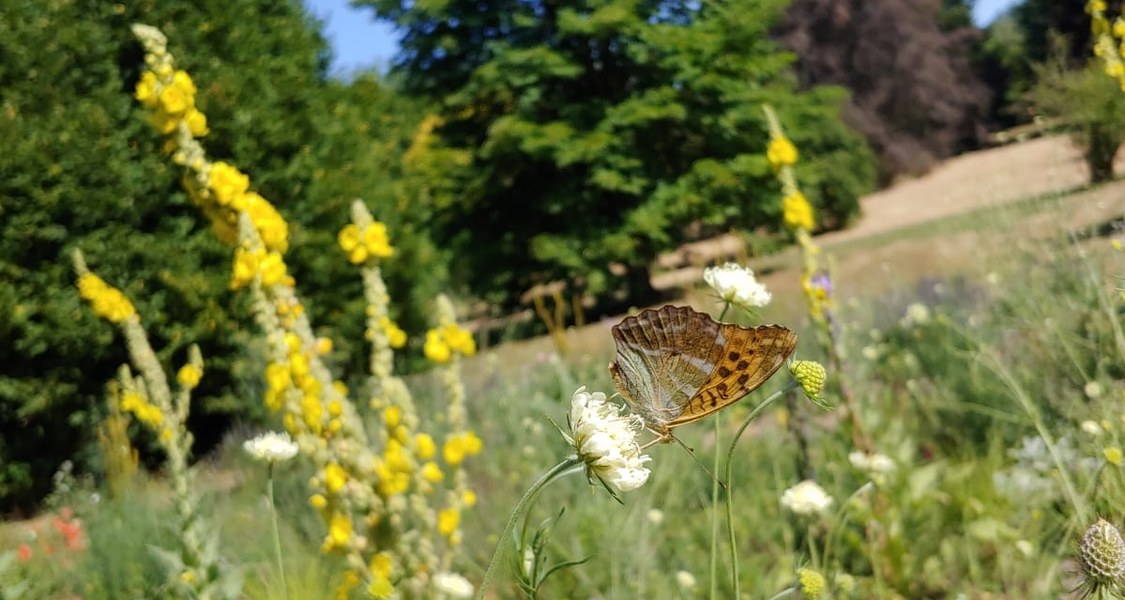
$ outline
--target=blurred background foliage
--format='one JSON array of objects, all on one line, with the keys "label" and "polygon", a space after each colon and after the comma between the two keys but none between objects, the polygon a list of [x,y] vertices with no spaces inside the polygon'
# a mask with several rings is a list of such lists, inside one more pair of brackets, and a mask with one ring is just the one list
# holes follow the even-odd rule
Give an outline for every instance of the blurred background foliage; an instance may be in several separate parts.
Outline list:
[{"label": "blurred background foliage", "polygon": [[[384,268],[398,321],[414,337],[425,331],[431,300],[438,290],[451,290],[483,314],[506,315],[535,283],[567,280],[595,300],[594,317],[658,300],[648,278],[654,257],[683,243],[733,229],[778,241],[779,194],[763,155],[767,137],[760,103],[772,103],[803,154],[796,174],[817,210],[820,229],[842,228],[859,213],[859,196],[896,177],[922,172],[942,158],[987,144],[989,131],[1048,113],[1075,127],[1075,108],[1028,92],[1046,70],[1033,66],[1049,60],[1048,32],[1064,36],[1073,62],[1056,68],[1066,73],[1082,67],[1089,43],[1081,2],[1026,1],[982,31],[971,25],[965,0],[765,0],[542,2],[521,1],[420,3],[379,0],[356,2],[397,27],[401,48],[389,73],[361,73],[347,81],[328,77],[330,51],[317,20],[296,0],[107,3],[93,0],[0,1],[0,289],[0,431],[20,433],[0,436],[0,512],[29,507],[48,490],[51,473],[68,457],[92,467],[95,425],[104,413],[105,383],[126,357],[113,329],[79,305],[68,253],[80,247],[96,272],[131,296],[165,365],[179,365],[190,342],[200,344],[208,367],[192,411],[199,454],[214,446],[234,418],[259,419],[261,358],[243,296],[228,291],[230,251],[215,240],[180,188],[179,177],[131,96],[143,56],[128,27],[136,21],[162,28],[180,65],[192,75],[212,133],[203,140],[211,158],[236,164],[292,224],[289,263],[315,323],[337,343],[331,360],[344,372],[363,374],[366,351],[360,281],[334,244],[353,198],[361,197],[390,230],[397,254]],[[1094,118],[1120,119],[1117,107]],[[406,351],[401,368],[416,368]]]}]

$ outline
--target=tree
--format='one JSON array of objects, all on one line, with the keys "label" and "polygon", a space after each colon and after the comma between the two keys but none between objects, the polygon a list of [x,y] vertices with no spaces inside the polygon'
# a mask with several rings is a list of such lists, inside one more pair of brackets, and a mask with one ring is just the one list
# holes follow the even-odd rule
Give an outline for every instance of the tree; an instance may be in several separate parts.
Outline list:
[{"label": "tree", "polygon": [[474,291],[492,302],[509,305],[535,283],[560,278],[581,281],[592,294],[617,294],[622,302],[643,303],[653,299],[648,272],[654,256],[687,240],[689,229],[705,235],[735,227],[752,230],[779,222],[778,193],[764,156],[767,136],[761,103],[775,104],[807,159],[801,174],[811,199],[827,211],[824,223],[841,223],[854,213],[858,196],[869,188],[872,170],[863,143],[838,120],[842,91],[825,87],[797,94],[789,68],[791,58],[768,39],[767,28],[777,17],[781,2],[716,1],[694,2],[545,2],[513,0],[483,3],[465,0],[423,4],[396,0],[371,0],[379,15],[395,22],[405,34],[395,69],[407,92],[440,101],[440,111],[432,117],[433,137],[417,154],[440,152],[448,159],[433,173],[435,237],[455,250],[459,272]]},{"label": "tree", "polygon": [[[207,364],[191,423],[201,452],[220,440],[232,415],[260,416],[260,361],[247,341],[253,336],[243,295],[228,292],[231,251],[219,243],[180,188],[180,171],[162,154],[160,137],[144,120],[132,94],[143,56],[128,27],[135,21],[159,26],[167,33],[178,62],[199,84],[198,98],[212,131],[203,141],[212,157],[237,164],[292,223],[290,264],[317,323],[362,323],[360,282],[334,245],[335,232],[349,220],[347,206],[355,196],[365,197],[379,217],[394,222],[390,232],[409,262],[387,265],[392,297],[409,298],[421,279],[423,289],[441,275],[440,260],[409,212],[398,210],[403,200],[391,158],[409,144],[420,110],[411,109],[382,84],[368,78],[349,86],[326,80],[327,45],[299,3],[250,0],[210,0],[198,3],[144,2],[124,4],[85,0],[33,3],[6,1],[0,24],[0,200],[0,430],[20,433],[0,436],[0,511],[29,505],[48,491],[52,474],[65,459],[94,460],[95,426],[105,406],[105,385],[127,357],[112,329],[79,304],[69,257],[72,248],[82,248],[92,268],[133,299],[164,363],[180,363],[190,342],[200,344]],[[419,332],[422,310],[416,307],[413,329]]]},{"label": "tree", "polygon": [[[977,77],[971,62],[970,45],[979,32],[964,25],[964,16],[954,3],[931,0],[795,0],[777,31],[783,44],[798,54],[797,71],[803,85],[834,84],[844,86],[853,93],[844,113],[846,121],[863,133],[876,151],[884,180],[900,173],[916,174],[925,171],[937,160],[977,146],[983,141],[990,104],[990,91]],[[943,31],[942,25],[954,28]]]}]

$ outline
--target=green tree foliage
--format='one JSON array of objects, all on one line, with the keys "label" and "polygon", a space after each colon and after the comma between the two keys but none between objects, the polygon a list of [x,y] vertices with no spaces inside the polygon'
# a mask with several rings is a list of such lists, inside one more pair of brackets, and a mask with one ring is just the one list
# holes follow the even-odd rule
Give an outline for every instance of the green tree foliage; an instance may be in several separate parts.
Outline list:
[{"label": "green tree foliage", "polygon": [[856,211],[858,195],[871,188],[873,161],[862,140],[840,123],[838,110],[845,93],[833,87],[798,93],[789,66],[793,59],[770,41],[767,33],[782,4],[777,1],[638,2],[634,0],[543,2],[512,0],[484,3],[462,0],[434,3],[373,0],[367,3],[405,32],[395,69],[409,92],[442,101],[440,112],[433,119],[435,138],[417,154],[442,153],[430,181],[436,235],[456,251],[458,271],[476,292],[496,303],[511,304],[531,285],[558,277],[583,282],[591,293],[625,292],[627,302],[644,302],[653,298],[648,276],[651,259],[694,235],[705,235],[735,227],[749,231],[779,223],[779,193],[764,157],[767,135],[761,104],[773,103],[804,156],[798,172],[810,200],[822,210],[822,225],[840,225]]},{"label": "green tree foliage", "polygon": [[[429,262],[439,259],[413,220],[396,217],[409,197],[394,178],[392,157],[410,142],[417,113],[373,79],[346,86],[326,80],[327,46],[297,1],[212,0],[196,3],[137,2],[128,4],[75,0],[39,3],[0,0],[0,145],[0,357],[0,455],[0,511],[28,503],[46,491],[52,473],[65,458],[84,457],[105,399],[105,385],[125,358],[122,340],[78,301],[69,261],[70,249],[81,247],[93,269],[132,298],[165,364],[180,364],[190,342],[200,344],[208,367],[192,411],[199,452],[219,438],[231,412],[259,410],[260,359],[244,348],[253,335],[243,296],[227,291],[231,249],[221,246],[180,188],[180,171],[162,154],[160,136],[143,120],[132,94],[143,56],[128,27],[135,21],[162,27],[180,64],[194,77],[212,132],[204,141],[212,158],[237,164],[292,224],[291,265],[318,324],[344,324],[362,352],[358,277],[336,248],[334,234],[348,219],[347,205],[355,196],[366,198],[377,216],[388,220],[402,257],[417,264],[390,265],[393,297],[409,298],[414,286],[441,276]],[[422,327],[414,309],[414,332]]]}]

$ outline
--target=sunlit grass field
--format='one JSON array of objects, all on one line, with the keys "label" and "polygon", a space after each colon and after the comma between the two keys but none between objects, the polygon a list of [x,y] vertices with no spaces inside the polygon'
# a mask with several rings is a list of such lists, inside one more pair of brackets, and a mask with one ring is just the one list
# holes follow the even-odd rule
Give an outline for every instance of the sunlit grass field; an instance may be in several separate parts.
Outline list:
[{"label": "sunlit grass field", "polygon": [[[825,412],[794,395],[763,414],[736,447],[731,493],[743,597],[900,598],[1060,598],[1088,583],[1077,556],[1079,536],[1100,517],[1120,524],[1125,503],[1120,449],[1125,431],[1121,276],[1125,276],[1125,255],[1102,213],[1073,221],[1095,188],[979,212],[835,248],[839,277],[836,306],[844,370],[829,375],[846,380],[874,449],[894,461],[893,469],[863,473],[848,456],[857,449],[841,411]],[[544,549],[549,563],[587,559],[552,575],[538,591],[541,598],[701,598],[710,595],[712,510],[710,465],[716,446],[710,419],[676,430],[693,456],[674,443],[649,447],[651,478],[619,503],[578,473],[551,485],[529,510],[530,527],[554,518]],[[468,419],[485,447],[465,468],[478,502],[463,513],[464,536],[455,567],[476,585],[488,563],[510,512],[531,481],[572,452],[550,420],[564,427],[572,393],[580,386],[613,393],[606,366],[613,354],[609,320],[566,332],[569,351],[561,355],[550,338],[516,342],[488,349],[462,362]],[[175,549],[180,542],[168,480],[159,472],[137,475],[115,494],[99,481],[60,474],[47,517],[0,528],[0,596],[7,598],[159,598],[168,575],[153,547]],[[280,589],[266,499],[266,468],[246,458],[240,443],[255,432],[237,427],[222,447],[193,466],[200,511],[215,523],[215,548],[225,562],[243,567],[244,598],[338,598],[345,579],[343,560],[320,552],[325,526],[309,504],[310,465],[304,457],[273,467],[287,595]],[[776,294],[760,320],[786,324],[804,337],[795,357],[818,359],[796,285],[771,284],[799,277],[795,267],[781,264],[764,279]],[[815,479],[834,500],[829,509],[814,515],[796,516],[778,501],[784,491],[803,479]],[[765,387],[720,413],[723,449],[740,420],[788,376],[782,372]],[[408,379],[421,415],[443,414],[442,383],[433,375]],[[877,261],[887,249],[906,256],[941,247],[955,236],[959,250],[947,262]],[[509,554],[486,596],[520,598],[513,574],[517,561]],[[717,598],[732,597],[726,549],[718,553]],[[702,285],[683,300],[716,315],[722,307]],[[808,572],[824,577],[819,589]]]}]

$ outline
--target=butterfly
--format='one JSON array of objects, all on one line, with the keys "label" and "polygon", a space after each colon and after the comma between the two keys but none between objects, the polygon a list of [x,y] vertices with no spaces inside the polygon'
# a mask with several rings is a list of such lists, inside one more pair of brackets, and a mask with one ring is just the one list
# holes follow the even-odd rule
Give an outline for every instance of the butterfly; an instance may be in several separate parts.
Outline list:
[{"label": "butterfly", "polygon": [[616,345],[616,361],[608,365],[617,391],[634,412],[642,417],[647,427],[667,442],[673,439],[670,429],[698,420],[733,403],[760,386],[775,373],[796,348],[797,336],[793,331],[778,325],[765,325],[751,328],[717,322],[708,315],[689,308],[668,305],[658,309],[648,309],[635,316],[627,317],[611,329]]}]

